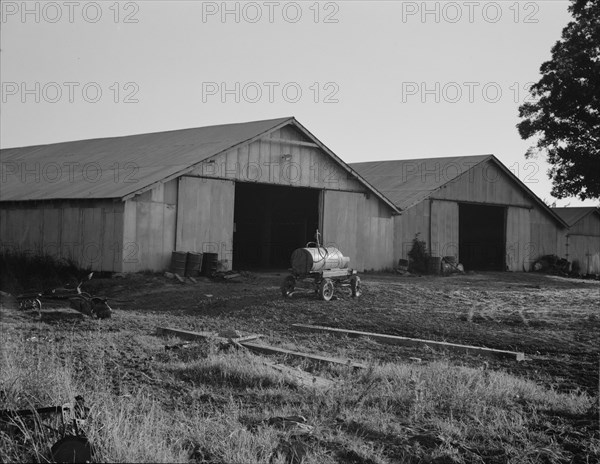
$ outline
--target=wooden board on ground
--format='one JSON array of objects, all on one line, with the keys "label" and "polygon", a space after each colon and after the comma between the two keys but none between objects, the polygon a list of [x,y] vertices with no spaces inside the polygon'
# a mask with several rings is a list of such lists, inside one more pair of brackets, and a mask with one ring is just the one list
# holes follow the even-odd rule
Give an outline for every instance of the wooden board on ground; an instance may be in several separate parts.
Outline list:
[{"label": "wooden board on ground", "polygon": [[[216,332],[196,332],[177,329],[160,327],[157,327],[157,335],[170,335],[177,336],[180,338],[188,340],[211,339],[215,339],[219,341],[227,342],[229,339],[223,337],[219,337]],[[263,336],[258,334],[256,334],[246,336],[232,339],[238,342],[246,341],[255,340]]]},{"label": "wooden board on ground", "polygon": [[[322,377],[316,376],[301,370],[292,368],[284,365],[271,362],[266,360],[261,360],[263,364],[286,375],[294,381],[297,385],[305,387],[330,388],[335,382]],[[218,336],[213,332],[196,332],[170,328],[157,327],[157,334],[162,335],[171,335],[188,340],[209,339],[211,338],[228,342],[229,340]],[[248,349],[252,349],[244,343],[261,337],[263,335],[251,335],[249,336],[230,339],[236,344],[243,346]]]},{"label": "wooden board on ground", "polygon": [[352,337],[367,337],[381,343],[408,346],[428,346],[432,348],[452,350],[452,351],[465,353],[471,355],[475,355],[513,359],[520,362],[526,358],[523,352],[516,352],[480,347],[428,340],[389,335],[358,331],[302,324],[293,324],[292,327],[297,330],[311,332],[321,332]]},{"label": "wooden board on ground", "polygon": [[273,363],[269,361],[261,361],[267,366],[293,379],[293,380],[297,385],[305,387],[321,388],[328,389],[334,385],[333,381],[322,377],[313,375],[307,372],[287,366],[281,364]]},{"label": "wooden board on ground", "polygon": [[367,367],[366,365],[346,359],[336,358],[299,352],[286,349],[273,347],[246,341],[238,341],[241,345],[253,351],[264,354],[277,354],[316,361],[336,364],[348,366],[357,369],[363,369]]}]

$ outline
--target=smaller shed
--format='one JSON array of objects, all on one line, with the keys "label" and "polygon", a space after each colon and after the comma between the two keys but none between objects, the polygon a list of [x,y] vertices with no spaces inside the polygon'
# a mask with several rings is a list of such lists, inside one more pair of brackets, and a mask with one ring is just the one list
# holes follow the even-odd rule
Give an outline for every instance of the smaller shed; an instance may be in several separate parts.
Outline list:
[{"label": "smaller shed", "polygon": [[562,218],[567,223],[569,227],[565,232],[565,239],[566,259],[572,262],[572,267],[573,271],[586,275],[596,275],[600,274],[600,209],[596,207],[563,207],[561,208],[552,208],[554,212]]}]

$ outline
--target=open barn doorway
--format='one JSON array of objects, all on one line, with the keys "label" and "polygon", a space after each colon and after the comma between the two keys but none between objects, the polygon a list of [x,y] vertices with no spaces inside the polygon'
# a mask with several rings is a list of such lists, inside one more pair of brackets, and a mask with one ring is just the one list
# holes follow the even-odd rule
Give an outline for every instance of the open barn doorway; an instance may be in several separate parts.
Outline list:
[{"label": "open barn doorway", "polygon": [[502,271],[506,269],[505,254],[506,209],[504,207],[467,204],[459,204],[459,252],[460,260],[466,270],[487,270]]},{"label": "open barn doorway", "polygon": [[291,254],[296,248],[303,247],[309,241],[313,241],[315,231],[319,226],[319,205],[320,191],[316,189],[236,182],[235,193],[233,249],[233,265],[235,269],[275,269],[288,268]]}]

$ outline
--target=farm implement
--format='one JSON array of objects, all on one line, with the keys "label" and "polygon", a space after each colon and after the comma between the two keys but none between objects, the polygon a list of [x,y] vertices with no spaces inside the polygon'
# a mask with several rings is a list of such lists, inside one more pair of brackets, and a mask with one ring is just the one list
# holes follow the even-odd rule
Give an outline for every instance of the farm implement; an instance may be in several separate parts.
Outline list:
[{"label": "farm implement", "polygon": [[361,282],[356,270],[349,268],[350,258],[345,256],[335,247],[323,247],[320,243],[320,235],[317,229],[315,236],[316,242],[310,242],[303,248],[296,249],[291,256],[291,274],[284,279],[281,286],[281,292],[284,297],[290,297],[298,287],[313,289],[323,301],[330,301],[338,289],[343,287],[350,288],[352,297],[359,297],[361,293]]},{"label": "farm implement", "polygon": [[42,301],[68,300],[70,307],[85,315],[100,319],[106,319],[111,317],[112,311],[105,298],[91,296],[90,294],[81,290],[83,283],[92,278],[93,273],[90,273],[75,286],[65,286],[40,292],[30,292],[21,294],[16,297],[20,310],[42,310]]}]

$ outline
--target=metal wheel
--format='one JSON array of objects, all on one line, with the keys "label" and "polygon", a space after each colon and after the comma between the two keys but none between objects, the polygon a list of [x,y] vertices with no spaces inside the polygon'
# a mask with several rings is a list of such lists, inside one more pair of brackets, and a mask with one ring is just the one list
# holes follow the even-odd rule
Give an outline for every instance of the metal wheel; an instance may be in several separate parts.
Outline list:
[{"label": "metal wheel", "polygon": [[40,310],[41,308],[41,301],[37,298],[32,297],[30,298],[24,298],[19,300],[19,309],[22,310],[26,310],[35,309]]},{"label": "metal wheel", "polygon": [[333,280],[326,278],[321,281],[319,288],[319,295],[322,300],[326,301],[330,301],[334,294],[335,290]]},{"label": "metal wheel", "polygon": [[290,295],[294,292],[296,280],[293,276],[287,276],[284,280],[281,286],[281,290],[282,296],[286,298],[292,296]]},{"label": "metal wheel", "polygon": [[359,297],[361,294],[361,287],[360,278],[357,276],[352,276],[350,280],[350,286],[352,293],[352,297]]}]

